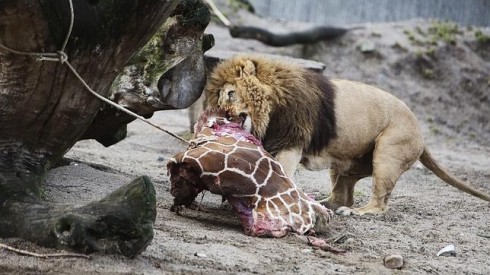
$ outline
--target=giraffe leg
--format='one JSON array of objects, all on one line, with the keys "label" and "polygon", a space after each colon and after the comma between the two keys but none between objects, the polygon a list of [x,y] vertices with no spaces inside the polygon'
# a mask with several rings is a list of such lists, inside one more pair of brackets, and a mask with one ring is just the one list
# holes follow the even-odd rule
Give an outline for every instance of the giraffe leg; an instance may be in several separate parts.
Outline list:
[{"label": "giraffe leg", "polygon": [[340,175],[336,172],[334,170],[330,170],[331,181],[332,185],[332,190],[328,198],[321,202],[325,205],[325,206],[333,210],[337,209],[342,206],[346,206],[350,207],[353,203],[353,199],[354,187],[358,180],[362,179],[365,176],[346,176]]}]

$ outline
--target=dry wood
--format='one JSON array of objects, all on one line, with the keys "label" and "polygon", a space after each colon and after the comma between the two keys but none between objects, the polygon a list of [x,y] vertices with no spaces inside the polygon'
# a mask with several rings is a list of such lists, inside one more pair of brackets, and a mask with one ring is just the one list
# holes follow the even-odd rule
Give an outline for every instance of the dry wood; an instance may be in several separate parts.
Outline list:
[{"label": "dry wood", "polygon": [[39,258],[63,258],[70,257],[83,258],[90,259],[90,256],[84,254],[70,253],[63,253],[43,254],[37,253],[19,249],[0,243],[0,248],[23,255],[31,256]]}]

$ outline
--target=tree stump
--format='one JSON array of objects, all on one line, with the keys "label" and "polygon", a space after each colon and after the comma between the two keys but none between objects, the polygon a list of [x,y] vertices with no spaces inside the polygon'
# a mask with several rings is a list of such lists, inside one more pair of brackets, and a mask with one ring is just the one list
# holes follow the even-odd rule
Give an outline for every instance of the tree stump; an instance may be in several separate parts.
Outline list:
[{"label": "tree stump", "polygon": [[[85,253],[96,252],[119,253],[129,257],[134,257],[144,250],[153,238],[153,226],[156,216],[155,190],[148,177],[140,177],[100,200],[81,206],[55,204],[42,201],[44,175],[77,141],[86,135],[88,129],[95,123],[103,121],[118,131],[130,121],[94,120],[104,104],[87,92],[80,82],[64,64],[56,62],[38,62],[34,56],[18,55],[0,47],[0,237],[20,237],[48,247],[54,247]],[[197,0],[158,0],[153,1],[135,0],[103,1],[73,0],[74,10],[74,27],[65,50],[69,61],[89,86],[103,96],[109,97],[111,84],[130,58],[146,43],[172,13],[176,12],[185,3],[198,3]],[[29,0],[8,0],[0,2],[0,42],[12,49],[28,52],[55,52],[59,50],[67,34],[71,15],[68,1]],[[92,131],[92,137],[105,137],[108,144],[117,140],[98,126],[99,131]],[[169,85],[181,80],[178,75],[174,75]]]}]

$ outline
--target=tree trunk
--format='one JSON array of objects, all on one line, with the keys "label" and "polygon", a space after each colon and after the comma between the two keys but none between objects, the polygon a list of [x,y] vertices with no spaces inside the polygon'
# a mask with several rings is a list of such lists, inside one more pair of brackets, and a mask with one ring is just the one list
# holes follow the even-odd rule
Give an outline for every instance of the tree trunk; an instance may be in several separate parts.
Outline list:
[{"label": "tree trunk", "polygon": [[[203,33],[211,18],[209,10],[200,0],[181,0],[167,21],[160,28],[143,49],[131,58],[111,86],[110,99],[144,117],[151,117],[154,112],[159,110],[180,109],[188,107],[200,97],[206,81],[206,67],[203,57],[204,52],[214,45],[214,36]],[[98,113],[92,125],[84,135],[82,139],[95,139],[105,146],[109,146],[126,137],[126,124],[131,122],[134,118],[106,104]]]},{"label": "tree trunk", "polygon": [[[147,246],[153,237],[152,225],[155,219],[155,194],[151,182],[145,178],[140,178],[98,202],[76,208],[64,205],[50,204],[40,201],[44,173],[71,148],[84,134],[92,123],[102,103],[87,91],[63,63],[51,62],[38,62],[35,57],[15,54],[0,48],[0,237],[21,237],[48,246],[65,248],[87,253],[94,251],[119,252],[130,257],[135,256]],[[178,4],[179,0],[133,0],[103,1],[73,0],[75,17],[73,30],[65,51],[69,61],[89,86],[102,95],[108,96],[110,85],[132,55],[143,46],[162,24]],[[0,2],[0,41],[9,48],[29,52],[55,52],[59,50],[67,33],[70,20],[69,1],[31,0],[6,0]]]}]

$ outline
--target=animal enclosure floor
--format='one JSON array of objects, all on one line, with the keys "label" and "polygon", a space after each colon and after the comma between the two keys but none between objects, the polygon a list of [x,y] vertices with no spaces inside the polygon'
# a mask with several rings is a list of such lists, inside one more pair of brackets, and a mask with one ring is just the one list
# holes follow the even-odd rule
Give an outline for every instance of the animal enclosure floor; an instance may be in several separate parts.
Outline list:
[{"label": "animal enclosure floor", "polygon": [[[79,141],[67,155],[72,164],[53,169],[48,173],[46,199],[58,202],[84,202],[99,198],[140,175],[148,175],[155,185],[157,193],[157,216],[154,239],[147,249],[135,259],[127,259],[121,256],[94,254],[90,260],[63,258],[41,259],[19,255],[0,249],[0,272],[25,273],[119,273],[142,274],[183,273],[188,274],[201,273],[212,274],[249,273],[326,274],[347,273],[390,274],[394,271],[383,267],[383,257],[399,253],[406,263],[398,273],[415,274],[490,274],[490,204],[459,191],[449,186],[418,163],[400,178],[390,199],[390,208],[386,214],[375,216],[351,217],[335,217],[326,238],[339,240],[338,246],[349,251],[342,256],[314,249],[291,236],[280,239],[246,237],[229,205],[221,202],[221,198],[208,193],[204,196],[202,204],[208,212],[185,210],[181,216],[169,211],[173,199],[169,192],[170,184],[166,169],[167,160],[187,146],[139,121],[129,124],[128,138],[107,149],[94,141]],[[451,124],[453,113],[443,97],[442,103],[432,104],[430,93],[437,93],[437,78],[432,82],[418,78],[413,72],[402,74],[396,79],[389,74],[396,59],[404,58],[407,53],[401,52],[396,56],[386,57],[386,67],[381,68],[384,60],[364,58],[355,47],[348,48],[340,43],[320,46],[324,52],[323,60],[327,66],[326,74],[335,74],[335,77],[354,78],[379,85],[391,91],[400,86],[408,89],[396,89],[396,95],[403,99],[420,119],[427,143],[434,156],[448,171],[490,193],[490,143],[478,138],[489,136],[485,122],[467,121],[477,136],[467,133]],[[249,51],[276,52],[298,56],[299,47],[275,49],[266,47],[255,41],[232,41],[221,27],[211,24],[210,29],[218,37],[216,48]],[[298,185],[305,192],[321,197],[330,191],[328,171],[312,172],[300,168],[295,177]],[[190,129],[186,110],[158,112],[151,120],[176,133],[183,133]],[[370,177],[358,183],[355,193],[355,205],[360,206],[368,201],[371,187]],[[56,252],[19,239],[0,239],[2,243],[40,253]],[[400,33],[420,23],[408,22],[382,25],[384,37]],[[370,26],[350,34],[346,41],[368,37],[375,31]],[[436,256],[437,251],[450,244],[455,244],[456,256]],[[487,106],[476,109],[462,102],[456,108],[463,115],[469,110],[484,110]],[[377,49],[385,54],[390,46],[379,44]],[[334,53],[341,53],[345,58],[332,58]],[[434,113],[440,113],[440,118],[429,119]],[[362,73],[348,68],[366,69]],[[308,57],[322,55],[318,52]],[[485,64],[490,67],[490,59]]]}]

